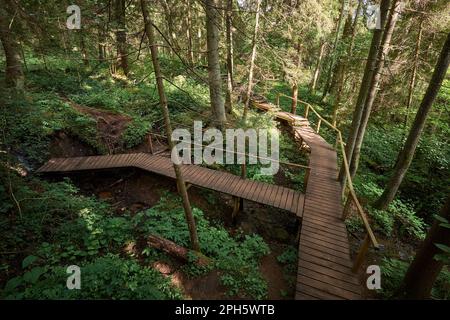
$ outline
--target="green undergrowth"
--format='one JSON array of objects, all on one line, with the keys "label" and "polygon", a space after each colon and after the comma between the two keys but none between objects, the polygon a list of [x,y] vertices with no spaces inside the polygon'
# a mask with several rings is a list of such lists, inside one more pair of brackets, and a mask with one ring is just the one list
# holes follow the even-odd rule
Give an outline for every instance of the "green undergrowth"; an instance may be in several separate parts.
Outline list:
[{"label": "green undergrowth", "polygon": [[[82,196],[77,188],[67,179],[60,182],[50,183],[35,179],[24,179],[12,172],[8,175],[3,166],[0,172],[0,251],[5,253],[1,258],[0,296],[9,299],[169,299],[183,298],[181,292],[171,284],[169,278],[162,277],[160,273],[149,267],[156,260],[172,261],[170,257],[152,247],[145,247],[137,251],[128,249],[149,234],[156,234],[171,240],[182,246],[189,247],[189,234],[180,200],[174,195],[166,193],[156,206],[132,216],[125,211],[118,216],[113,211],[109,204],[91,197]],[[194,209],[202,252],[212,260],[207,267],[197,267],[195,255],[183,268],[186,274],[194,278],[213,270],[219,271],[221,281],[230,296],[260,299],[267,297],[267,284],[259,270],[259,259],[270,251],[267,245],[258,235],[230,235],[223,226],[209,222],[200,209]],[[70,265],[80,266],[82,275],[82,290],[66,290],[66,268]],[[9,178],[13,187],[12,191],[20,206],[20,212],[16,204],[8,194]],[[21,262],[21,267],[16,266],[17,261]]]},{"label": "green undergrowth", "polygon": [[[202,253],[214,261],[207,267],[198,267],[193,263],[186,266],[185,271],[192,276],[197,276],[213,269],[219,270],[221,283],[228,288],[228,295],[233,296],[240,296],[257,299],[261,299],[267,297],[267,284],[259,270],[259,261],[261,257],[269,253],[269,248],[259,235],[237,235],[233,237],[219,224],[214,225],[205,218],[201,210],[194,208],[193,212],[197,225],[197,230]],[[167,195],[162,198],[159,204],[146,211],[137,214],[134,220],[137,228],[144,233],[153,233],[173,241],[178,244],[189,247],[189,233],[180,201],[172,196]]]},{"label": "green undergrowth", "polygon": [[[379,296],[384,299],[390,299],[398,297],[401,285],[409,265],[411,261],[407,261],[391,258],[384,258],[380,266],[382,274],[382,288],[379,293]],[[437,278],[432,290],[431,295],[432,299],[441,299],[446,300],[450,299],[450,272],[445,265],[443,270]]]}]

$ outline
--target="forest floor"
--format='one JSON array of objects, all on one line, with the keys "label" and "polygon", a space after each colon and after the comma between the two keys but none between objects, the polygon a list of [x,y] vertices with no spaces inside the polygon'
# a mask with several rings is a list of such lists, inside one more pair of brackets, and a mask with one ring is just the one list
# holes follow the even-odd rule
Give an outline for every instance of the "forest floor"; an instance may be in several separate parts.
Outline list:
[{"label": "forest floor", "polygon": [[[233,208],[233,200],[230,196],[192,186],[188,191],[192,206],[201,209],[210,221],[220,221],[231,235],[241,232],[245,234],[260,234],[270,247],[270,253],[260,260],[260,270],[263,277],[268,283],[268,299],[293,299],[295,291],[296,268],[279,262],[277,258],[290,246],[296,246],[296,237],[299,226],[297,219],[290,214],[274,208],[269,208],[255,203],[245,202],[243,210],[234,224],[230,219]],[[94,196],[109,203],[117,216],[126,211],[133,214],[150,208],[157,204],[166,191],[176,194],[176,184],[171,180],[136,168],[92,171],[66,174],[85,196]],[[227,288],[220,283],[220,275],[216,269],[204,275],[195,278],[184,273],[178,261],[155,261],[152,267],[171,280],[172,284],[181,289],[188,299],[208,299],[239,298],[227,296]],[[97,130],[102,143],[106,144],[110,150],[117,146],[121,135],[131,119],[121,114],[83,106],[67,100],[73,108],[97,120]],[[60,131],[53,138],[50,146],[50,157],[71,157],[93,155],[96,151],[67,133]],[[281,170],[275,177],[275,183],[291,187],[292,183]],[[150,148],[147,140],[133,148],[126,150],[127,153],[140,152],[148,152]],[[166,144],[155,140],[153,144],[154,151],[164,155],[167,148]],[[60,181],[61,175],[53,175],[46,178],[55,181]]]}]

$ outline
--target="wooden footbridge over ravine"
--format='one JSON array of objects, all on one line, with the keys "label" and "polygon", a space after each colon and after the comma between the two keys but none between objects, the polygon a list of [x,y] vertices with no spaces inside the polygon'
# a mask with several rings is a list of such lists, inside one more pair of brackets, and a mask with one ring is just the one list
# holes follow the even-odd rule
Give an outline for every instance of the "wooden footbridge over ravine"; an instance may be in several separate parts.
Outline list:
[{"label": "wooden footbridge over ravine", "polygon": [[[181,167],[186,183],[220,192],[244,199],[291,212],[301,219],[301,227],[299,241],[296,299],[360,299],[362,287],[356,273],[363,260],[365,254],[371,244],[377,249],[378,245],[362,208],[358,201],[352,185],[345,156],[343,163],[346,169],[348,193],[345,209],[342,208],[342,188],[337,180],[338,163],[336,150],[319,135],[321,121],[337,131],[338,141],[343,149],[342,137],[340,131],[330,124],[315,111],[313,107],[305,103],[305,117],[280,110],[278,106],[262,101],[253,101],[252,105],[261,110],[272,112],[276,118],[285,122],[289,125],[295,138],[299,142],[299,146],[306,144],[310,151],[305,194],[283,187],[245,179],[235,175],[194,165],[182,165]],[[66,158],[53,158],[37,170],[39,173],[64,172],[134,167],[174,179],[175,175],[171,159],[167,157],[144,153]],[[352,207],[356,207],[366,227],[367,235],[363,242],[354,262],[350,259],[350,248],[344,221]],[[315,131],[307,120],[309,111],[315,112],[319,120]]]}]

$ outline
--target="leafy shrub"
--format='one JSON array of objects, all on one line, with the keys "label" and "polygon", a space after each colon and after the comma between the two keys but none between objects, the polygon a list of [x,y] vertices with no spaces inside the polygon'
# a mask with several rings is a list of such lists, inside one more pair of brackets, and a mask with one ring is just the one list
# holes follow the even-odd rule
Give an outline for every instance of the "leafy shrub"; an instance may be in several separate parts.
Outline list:
[{"label": "leafy shrub", "polygon": [[[387,299],[394,297],[398,292],[408,268],[409,264],[407,262],[392,258],[383,258],[380,268],[381,268],[382,278],[382,288],[380,292],[381,297]],[[431,297],[438,299],[450,299],[450,272],[444,268],[436,280],[432,290]]]},{"label": "leafy shrub", "polygon": [[92,262],[80,266],[81,274],[81,290],[69,290],[66,286],[67,274],[65,268],[61,267],[36,266],[32,268],[25,267],[26,271],[23,276],[16,277],[8,281],[1,295],[8,299],[133,299],[182,299],[182,294],[172,286],[169,279],[165,278],[156,270],[141,266],[135,261],[123,259],[116,255],[109,254],[105,256],[97,258]]},{"label": "leafy shrub", "polygon": [[[197,230],[202,253],[215,260],[213,265],[222,271],[222,283],[229,288],[229,295],[243,294],[258,299],[264,298],[267,294],[267,285],[259,270],[259,259],[269,252],[269,248],[262,238],[256,235],[240,237],[240,241],[233,239],[223,227],[213,226],[205,219],[201,210],[194,208],[193,212],[197,225]],[[173,241],[180,245],[189,246],[189,232],[182,207],[180,201],[165,195],[159,204],[146,211],[138,213],[133,220],[135,225],[142,232],[156,234]],[[202,270],[190,270],[197,273]]]}]

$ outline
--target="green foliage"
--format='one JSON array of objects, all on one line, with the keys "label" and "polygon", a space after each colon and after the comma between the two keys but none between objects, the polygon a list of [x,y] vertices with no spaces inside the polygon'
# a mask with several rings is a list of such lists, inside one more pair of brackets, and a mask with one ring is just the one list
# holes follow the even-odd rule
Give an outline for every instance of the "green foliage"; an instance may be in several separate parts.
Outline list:
[{"label": "green foliage", "polygon": [[126,148],[132,148],[142,143],[148,132],[151,127],[151,122],[148,118],[134,118],[133,120],[127,127],[123,133],[122,140]]},{"label": "green foliage", "polygon": [[32,268],[23,268],[28,270],[22,275],[9,280],[0,295],[7,299],[182,299],[182,294],[172,286],[169,279],[165,278],[157,271],[140,265],[136,261],[122,259],[117,255],[109,254],[103,257],[96,258],[93,262],[80,265],[81,275],[81,290],[70,290],[65,286],[68,275],[64,267],[36,266]]},{"label": "green foliage", "polygon": [[[269,253],[269,249],[261,237],[256,235],[240,237],[236,239],[232,238],[223,227],[211,225],[204,217],[202,211],[194,207],[193,212],[197,226],[197,230],[202,253],[214,260],[213,266],[221,270],[221,282],[228,287],[230,295],[242,295],[258,299],[266,298],[267,292],[267,285],[259,270],[259,258]],[[180,245],[189,246],[189,232],[182,207],[180,201],[167,195],[162,198],[159,204],[146,211],[138,213],[133,219],[135,226],[142,232],[156,234],[173,241]],[[202,271],[191,266],[190,271],[197,274]]]},{"label": "green foliage", "polygon": [[[380,266],[382,275],[382,287],[379,293],[383,299],[387,299],[391,298],[398,294],[403,280],[409,265],[408,262],[392,258],[383,258],[382,262]],[[431,296],[436,299],[450,299],[450,272],[444,268],[436,280],[432,290]]]},{"label": "green foliage", "polygon": [[[373,221],[374,228],[387,236],[391,236],[394,231],[401,236],[410,236],[416,239],[423,239],[425,236],[426,225],[423,220],[423,219],[417,216],[412,205],[400,199],[395,199],[389,206],[387,210],[378,210],[368,205],[367,208],[368,212]],[[355,181],[355,187],[358,194],[372,202],[376,200],[381,194],[383,190],[373,181],[373,174],[359,175]]]}]

